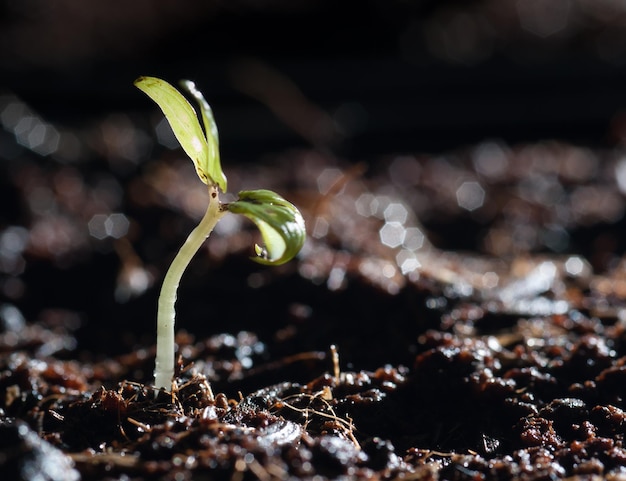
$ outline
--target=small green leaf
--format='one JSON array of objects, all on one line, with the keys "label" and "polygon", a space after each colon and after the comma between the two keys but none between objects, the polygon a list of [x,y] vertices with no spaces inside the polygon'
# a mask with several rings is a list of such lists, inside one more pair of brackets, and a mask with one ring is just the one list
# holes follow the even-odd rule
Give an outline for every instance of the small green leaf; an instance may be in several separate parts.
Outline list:
[{"label": "small green leaf", "polygon": [[298,209],[292,204],[274,192],[268,190],[240,191],[238,200],[224,206],[231,212],[241,214],[247,217],[255,223],[259,229],[263,238],[265,248],[255,245],[255,250],[257,257],[253,259],[262,264],[277,265],[285,263],[292,259],[300,250],[304,243],[306,236],[305,223]]},{"label": "small green leaf", "polygon": [[219,176],[214,177],[209,166],[209,158],[211,151],[209,144],[200,124],[196,111],[180,92],[166,81],[153,77],[140,77],[133,84],[149,96],[162,110],[182,148],[193,161],[197,174],[205,184],[217,184],[220,188],[225,187],[225,178],[222,182],[223,173]]},{"label": "small green leaf", "polygon": [[212,110],[210,106],[200,91],[196,87],[193,81],[186,80],[181,80],[181,85],[196,101],[200,107],[201,114],[205,129],[208,149],[208,153],[207,170],[210,177],[224,193],[227,189],[227,179],[221,167],[219,148],[219,139],[217,127]]}]

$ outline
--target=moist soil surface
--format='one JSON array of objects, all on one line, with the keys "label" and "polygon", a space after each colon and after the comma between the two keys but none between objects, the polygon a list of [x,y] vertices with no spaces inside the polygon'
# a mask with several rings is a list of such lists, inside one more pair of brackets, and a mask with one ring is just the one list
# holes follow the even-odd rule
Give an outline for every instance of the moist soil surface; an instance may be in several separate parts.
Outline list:
[{"label": "moist soil surface", "polygon": [[626,479],[626,333],[626,265],[623,260],[624,162],[617,151],[597,152],[558,142],[512,146],[490,142],[436,157],[408,155],[377,159],[364,166],[305,149],[285,152],[248,165],[225,165],[232,193],[245,188],[272,188],[301,207],[310,235],[298,259],[275,269],[250,263],[256,232],[236,216],[225,217],[184,275],[177,303],[177,371],[170,390],[155,391],[153,386],[155,299],[168,263],[206,207],[205,190],[181,152],[155,147],[142,164],[121,155],[153,140],[149,127],[119,141],[115,122],[103,125],[87,126],[76,138],[84,163],[39,155],[21,147],[3,167],[2,260],[0,323],[0,466],[4,480],[144,480],[349,479],[492,480]]}]

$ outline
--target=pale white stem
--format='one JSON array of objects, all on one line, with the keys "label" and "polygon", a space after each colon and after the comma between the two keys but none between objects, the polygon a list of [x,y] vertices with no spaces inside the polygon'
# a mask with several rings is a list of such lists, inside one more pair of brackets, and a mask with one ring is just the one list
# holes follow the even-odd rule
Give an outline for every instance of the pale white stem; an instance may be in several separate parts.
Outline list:
[{"label": "pale white stem", "polygon": [[211,233],[216,224],[225,212],[220,209],[220,205],[217,186],[209,186],[209,203],[206,213],[197,227],[191,232],[170,266],[165,276],[161,289],[158,302],[157,323],[157,341],[155,371],[154,372],[156,389],[164,388],[170,391],[174,374],[175,360],[175,304],[177,296],[177,291],[182,275],[202,244]]}]

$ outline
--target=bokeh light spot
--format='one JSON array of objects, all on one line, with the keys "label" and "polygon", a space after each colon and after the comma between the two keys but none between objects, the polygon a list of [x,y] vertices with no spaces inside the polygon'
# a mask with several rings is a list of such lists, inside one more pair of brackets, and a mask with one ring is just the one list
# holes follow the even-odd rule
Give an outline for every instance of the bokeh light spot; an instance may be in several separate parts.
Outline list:
[{"label": "bokeh light spot", "polygon": [[398,222],[386,222],[381,228],[379,232],[381,242],[387,246],[393,248],[399,247],[403,242],[406,234],[406,230],[402,223]]},{"label": "bokeh light spot", "polygon": [[376,199],[374,195],[370,193],[362,193],[356,201],[355,205],[357,213],[365,217],[369,217],[374,215],[377,209],[377,203]]},{"label": "bokeh light spot", "polygon": [[88,223],[88,228],[91,236],[99,240],[100,240],[110,237],[117,239],[124,237],[127,234],[130,223],[128,219],[124,214],[118,213],[108,215],[106,214],[97,214],[92,217]]},{"label": "bokeh light spot", "polygon": [[566,271],[570,276],[577,277],[582,275],[585,268],[585,263],[580,257],[576,256],[570,256],[566,261],[564,265]]},{"label": "bokeh light spot", "polygon": [[506,173],[509,164],[506,152],[502,146],[495,142],[484,142],[475,149],[472,155],[473,164],[477,172],[490,179],[497,179]]},{"label": "bokeh light spot", "polygon": [[385,209],[383,213],[384,219],[388,222],[394,222],[405,223],[407,219],[408,215],[408,210],[403,204],[399,203],[390,203]]},{"label": "bokeh light spot", "polygon": [[401,250],[396,257],[396,262],[400,269],[403,275],[410,273],[421,267],[421,264],[413,252],[406,250]]},{"label": "bokeh light spot", "polygon": [[458,205],[462,208],[471,212],[483,206],[485,195],[485,191],[479,183],[474,181],[466,181],[457,189],[456,194]]},{"label": "bokeh light spot", "polygon": [[321,194],[327,194],[335,183],[341,176],[342,174],[341,170],[337,168],[327,168],[322,171],[318,177],[317,181],[318,189]]},{"label": "bokeh light spot", "polygon": [[419,228],[415,227],[410,227],[405,229],[405,236],[403,242],[403,247],[410,251],[415,251],[420,249],[424,246],[425,237],[423,233]]}]

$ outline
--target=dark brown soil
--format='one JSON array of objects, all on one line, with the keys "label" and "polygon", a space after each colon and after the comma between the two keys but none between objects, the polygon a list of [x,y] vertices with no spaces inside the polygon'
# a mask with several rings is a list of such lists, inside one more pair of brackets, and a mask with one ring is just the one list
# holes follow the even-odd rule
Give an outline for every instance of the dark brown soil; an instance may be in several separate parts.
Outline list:
[{"label": "dark brown soil", "polygon": [[[288,152],[255,165],[226,167],[233,192],[248,187],[276,189],[299,206],[305,215],[310,236],[298,260],[276,269],[261,267],[248,261],[255,235],[250,226],[225,219],[186,273],[178,299],[178,370],[170,393],[152,389],[156,295],[169,260],[202,213],[205,194],[189,163],[178,154],[157,150],[151,162],[139,165],[128,160],[106,134],[114,123],[87,128],[79,139],[83,153],[96,159],[88,164],[40,158],[23,148],[3,169],[1,230],[0,385],[0,468],[4,480],[142,480],[347,479],[492,480],[623,479],[626,475],[626,406],[626,273],[623,255],[624,174],[626,165],[616,152],[598,152],[558,143],[511,146],[489,143],[435,158],[407,156],[379,159],[366,168],[306,150]],[[137,132],[126,140],[136,147],[151,133]]]}]

